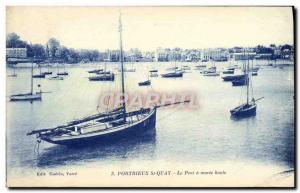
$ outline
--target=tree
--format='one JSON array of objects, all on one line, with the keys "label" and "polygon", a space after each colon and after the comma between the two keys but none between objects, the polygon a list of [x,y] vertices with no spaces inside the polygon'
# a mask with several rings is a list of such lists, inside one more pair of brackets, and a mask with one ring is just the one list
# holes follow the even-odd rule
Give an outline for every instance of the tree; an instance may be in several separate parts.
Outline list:
[{"label": "tree", "polygon": [[7,33],[6,40],[6,47],[9,48],[25,48],[27,44],[26,42],[21,40],[19,36],[15,33],[9,33],[8,35]]},{"label": "tree", "polygon": [[39,44],[35,44],[31,46],[32,52],[33,52],[33,56],[37,59],[46,59],[46,52],[43,46],[44,45]]},{"label": "tree", "polygon": [[56,58],[56,55],[60,54],[58,52],[57,54],[57,50],[60,48],[60,43],[57,39],[53,38],[50,38],[48,41],[47,46],[48,44],[49,52],[49,57],[52,59]]}]

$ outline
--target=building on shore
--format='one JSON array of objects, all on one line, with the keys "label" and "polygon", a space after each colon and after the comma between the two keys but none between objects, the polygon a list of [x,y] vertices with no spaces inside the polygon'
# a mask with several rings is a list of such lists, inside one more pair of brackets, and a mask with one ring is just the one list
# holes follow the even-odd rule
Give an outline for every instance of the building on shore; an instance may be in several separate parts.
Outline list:
[{"label": "building on shore", "polygon": [[27,49],[25,48],[6,48],[6,58],[27,58]]}]

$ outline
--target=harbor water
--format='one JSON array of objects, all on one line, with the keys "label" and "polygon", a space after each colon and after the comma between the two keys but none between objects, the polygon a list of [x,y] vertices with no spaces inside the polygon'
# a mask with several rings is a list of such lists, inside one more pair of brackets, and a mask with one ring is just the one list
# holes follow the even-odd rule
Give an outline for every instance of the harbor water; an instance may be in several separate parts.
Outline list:
[{"label": "harbor water", "polygon": [[[71,148],[42,142],[37,150],[36,136],[25,135],[32,130],[51,127],[104,110],[97,108],[101,94],[110,91],[117,91],[120,87],[120,77],[117,70],[118,64],[108,64],[107,69],[117,72],[115,82],[90,82],[87,77],[92,75],[86,71],[98,68],[99,64],[66,65],[66,70],[70,74],[63,80],[34,79],[34,90],[39,91],[37,85],[40,84],[43,92],[42,101],[26,102],[9,102],[9,95],[30,92],[30,68],[16,68],[17,77],[7,77],[6,100],[7,118],[7,162],[8,172],[21,174],[27,171],[54,168],[53,169],[106,167],[108,165],[119,165],[128,166],[132,163],[153,162],[209,164],[230,162],[239,165],[239,168],[254,165],[277,169],[271,170],[270,175],[286,171],[294,170],[294,131],[294,68],[292,64],[281,68],[266,65],[268,61],[260,61],[256,64],[260,66],[257,76],[252,77],[254,98],[265,97],[257,102],[257,112],[255,117],[237,120],[230,117],[229,110],[246,101],[246,90],[244,86],[233,87],[230,82],[224,82],[220,76],[210,77],[204,76],[194,69],[196,63],[176,63],[178,67],[185,65],[191,66],[191,71],[176,79],[159,77],[151,78],[151,86],[138,87],[138,83],[147,79],[149,70],[156,68],[159,74],[169,67],[173,67],[175,63],[142,63],[126,64],[127,68],[135,67],[137,72],[125,72],[126,91],[132,93],[136,92],[145,93],[153,91],[160,93],[191,91],[197,96],[198,107],[193,109],[178,109],[174,107],[159,108],[157,112],[156,127],[153,133],[149,136],[127,141],[121,141],[115,144],[77,148]],[[220,62],[216,63],[218,71],[227,66],[230,62]],[[7,75],[13,73],[12,68],[7,68]],[[54,68],[50,69],[55,74],[58,69]],[[35,73],[39,72],[38,68],[34,68]],[[208,62],[203,64],[212,65]]]}]

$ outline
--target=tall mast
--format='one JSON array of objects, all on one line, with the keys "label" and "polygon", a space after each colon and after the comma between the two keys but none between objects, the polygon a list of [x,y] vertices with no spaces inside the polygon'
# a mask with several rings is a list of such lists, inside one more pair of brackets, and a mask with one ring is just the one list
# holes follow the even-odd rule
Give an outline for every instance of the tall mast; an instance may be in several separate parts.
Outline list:
[{"label": "tall mast", "polygon": [[33,63],[32,61],[31,70],[31,95],[33,95]]},{"label": "tall mast", "polygon": [[122,93],[122,97],[123,101],[122,99],[123,116],[124,121],[126,121],[126,110],[125,97],[125,93],[124,78],[124,74],[123,59],[124,61],[123,54],[122,37],[122,27],[121,18],[121,14],[120,12],[119,21],[119,27],[120,43],[120,54],[121,70],[121,79]]},{"label": "tall mast", "polygon": [[249,102],[249,53],[247,50],[247,64],[246,68],[247,72],[246,70],[247,73],[246,76],[247,90],[247,105]]}]

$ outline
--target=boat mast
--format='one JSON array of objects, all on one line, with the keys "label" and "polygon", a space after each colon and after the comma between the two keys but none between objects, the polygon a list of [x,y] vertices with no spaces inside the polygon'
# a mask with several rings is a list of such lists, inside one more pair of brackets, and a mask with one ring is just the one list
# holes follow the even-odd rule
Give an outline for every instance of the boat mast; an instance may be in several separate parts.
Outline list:
[{"label": "boat mast", "polygon": [[249,104],[249,52],[247,49],[247,58],[246,73],[247,73],[246,76],[247,90],[247,104]]},{"label": "boat mast", "polygon": [[124,69],[123,64],[124,60],[123,55],[122,36],[122,27],[121,18],[121,14],[120,12],[119,19],[119,28],[120,44],[120,54],[121,70],[121,78],[122,94],[122,100],[123,116],[124,122],[126,122],[126,109],[125,98],[125,94],[124,77]]},{"label": "boat mast", "polygon": [[33,95],[33,63],[32,61],[31,70],[31,95]]}]

